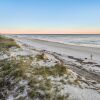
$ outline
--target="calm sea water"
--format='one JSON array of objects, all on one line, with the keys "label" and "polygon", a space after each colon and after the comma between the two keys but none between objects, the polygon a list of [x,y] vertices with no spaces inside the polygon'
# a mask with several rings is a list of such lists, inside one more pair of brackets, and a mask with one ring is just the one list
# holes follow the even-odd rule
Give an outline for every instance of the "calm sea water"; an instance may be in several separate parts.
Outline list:
[{"label": "calm sea water", "polygon": [[69,34],[64,35],[66,34],[63,34],[59,35],[19,35],[17,36],[25,37],[29,37],[37,39],[46,40],[50,41],[63,43],[66,44],[78,45],[85,46],[96,47],[100,47],[100,35],[91,35],[93,34],[89,35],[81,35],[83,34],[79,35],[81,34],[75,35],[76,34],[72,35],[73,34],[69,35]]}]

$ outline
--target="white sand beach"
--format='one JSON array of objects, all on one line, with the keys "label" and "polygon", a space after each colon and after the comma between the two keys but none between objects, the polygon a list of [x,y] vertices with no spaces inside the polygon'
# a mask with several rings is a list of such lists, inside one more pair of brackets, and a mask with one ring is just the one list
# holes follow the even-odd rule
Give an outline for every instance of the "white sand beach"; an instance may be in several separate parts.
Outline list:
[{"label": "white sand beach", "polygon": [[39,49],[53,51],[53,52],[57,52],[57,53],[66,55],[73,56],[78,58],[82,58],[85,59],[83,58],[91,59],[91,53],[93,57],[93,60],[100,61],[100,48],[98,47],[99,48],[95,47],[91,47],[81,46],[69,45],[61,43],[54,42],[42,40],[29,38],[20,38],[21,41],[27,43],[27,44],[37,48]]},{"label": "white sand beach", "polygon": [[[100,82],[99,80],[100,72],[100,48],[92,47],[81,46],[69,45],[61,43],[47,41],[38,39],[28,38],[17,38],[15,39],[20,45],[24,44],[27,47],[32,49],[41,50],[47,51],[54,55],[65,62],[66,64],[73,65],[82,66],[82,68],[91,73],[93,73],[89,75],[89,77],[90,75],[92,79],[92,74],[95,73],[93,74],[99,75],[99,76],[96,77],[98,78],[94,77],[93,78],[93,79],[97,79]],[[73,70],[79,72],[78,74],[80,73],[81,75],[82,71],[83,70],[79,71],[73,67]],[[81,59],[84,62],[80,62]],[[92,57],[91,59],[91,55],[92,53]]]},{"label": "white sand beach", "polygon": [[[22,96],[22,97],[26,97],[30,100],[28,94],[29,91],[33,91],[31,89],[32,87],[28,84],[31,79],[34,81],[35,80],[38,82],[36,83],[33,82],[32,84],[34,84],[34,88],[43,96],[45,97],[48,90],[44,91],[45,90],[40,90],[44,87],[45,83],[44,82],[49,80],[50,82],[48,83],[52,84],[52,87],[49,89],[50,95],[51,100],[55,97],[55,96],[53,95],[55,90],[56,96],[62,96],[60,97],[68,98],[68,100],[92,100],[97,99],[95,100],[100,100],[100,60],[99,58],[100,52],[99,50],[100,48],[94,47],[78,46],[65,44],[56,42],[46,41],[47,40],[34,39],[30,37],[15,37],[11,35],[10,37],[13,38],[20,47],[21,48],[13,48],[15,47],[10,48],[8,52],[0,55],[0,60],[12,59],[16,62],[16,61],[20,59],[23,60],[26,65],[25,65],[22,67],[26,78],[25,79],[21,79],[19,82],[12,91],[8,92],[7,100],[13,100]],[[15,97],[13,96],[17,93],[16,90],[17,87],[21,86],[21,85],[25,87],[25,91],[21,93],[19,93],[19,95]],[[50,69],[50,75],[46,75],[49,74],[46,72],[44,73],[45,68],[46,70]],[[62,76],[59,76],[58,71],[58,70],[61,70]],[[62,66],[61,69],[59,69],[60,66],[58,65],[65,66],[65,67],[64,71]],[[54,70],[54,68],[56,65],[58,69]],[[35,71],[40,75],[38,75],[34,74]],[[42,58],[41,59],[41,54],[44,57]],[[41,88],[38,88],[38,86],[41,86]],[[35,70],[37,68],[40,70]],[[54,89],[58,89],[57,91]],[[39,98],[41,97],[36,96]],[[10,60],[8,60],[9,63]],[[40,72],[43,71],[43,73]],[[64,72],[67,71],[67,73]],[[9,72],[8,76],[10,74]],[[43,83],[43,84],[41,83],[42,81]],[[91,56],[92,53],[92,58]],[[44,76],[45,74],[45,78]]]}]

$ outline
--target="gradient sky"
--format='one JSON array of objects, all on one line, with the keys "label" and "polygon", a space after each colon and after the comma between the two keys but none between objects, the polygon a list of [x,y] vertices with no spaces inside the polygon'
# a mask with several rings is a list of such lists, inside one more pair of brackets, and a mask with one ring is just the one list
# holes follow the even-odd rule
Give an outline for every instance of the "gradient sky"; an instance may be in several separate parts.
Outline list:
[{"label": "gradient sky", "polygon": [[74,33],[100,33],[100,0],[0,0],[0,33]]}]

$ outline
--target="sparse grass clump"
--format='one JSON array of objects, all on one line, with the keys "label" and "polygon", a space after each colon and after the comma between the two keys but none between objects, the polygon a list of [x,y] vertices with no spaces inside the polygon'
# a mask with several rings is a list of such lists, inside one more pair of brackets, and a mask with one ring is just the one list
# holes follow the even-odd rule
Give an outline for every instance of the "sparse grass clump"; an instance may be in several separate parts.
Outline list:
[{"label": "sparse grass clump", "polygon": [[0,40],[6,39],[7,38],[1,35],[0,36]]},{"label": "sparse grass clump", "polygon": [[64,76],[62,75],[67,74],[67,70],[66,66],[59,64],[54,65],[56,66],[50,67],[44,67],[38,68],[34,68],[34,74],[37,75],[42,75],[43,77],[47,76],[51,76],[51,75],[55,76],[59,75],[60,76]]},{"label": "sparse grass clump", "polygon": [[36,96],[36,92],[33,90],[31,91],[29,91],[28,94],[30,98],[34,98]]},{"label": "sparse grass clump", "polygon": [[2,78],[6,78],[6,76],[10,75],[11,76],[15,76],[15,77],[19,76],[20,72],[21,74],[22,72],[20,68],[20,64],[16,61],[10,60],[12,61],[7,60],[4,60],[0,61],[0,77]]},{"label": "sparse grass clump", "polygon": [[0,48],[4,48],[8,49],[12,47],[18,47],[19,49],[19,46],[14,42],[16,41],[11,41],[7,42],[4,42],[0,43]]},{"label": "sparse grass clump", "polygon": [[[8,92],[6,91],[11,91],[21,79],[23,79],[24,76],[23,71],[21,67],[22,67],[22,62],[13,60],[6,60],[8,59],[0,61],[0,91],[3,91],[1,92],[3,93],[0,92],[0,95],[4,96],[2,97],[6,97]],[[1,94],[4,93],[6,94],[4,95]],[[22,90],[22,88],[19,89]]]},{"label": "sparse grass clump", "polygon": [[20,48],[20,46],[16,44],[16,43],[13,39],[7,38],[3,36],[0,36],[0,51],[2,51],[4,49],[8,50],[9,48],[14,47]]},{"label": "sparse grass clump", "polygon": [[[21,80],[27,80],[28,82],[28,87],[30,87],[30,90],[27,90],[27,95],[30,99],[35,100],[37,98],[41,99],[42,98],[44,100],[51,100],[52,97],[54,100],[58,99],[56,100],[64,100],[65,97],[64,96],[60,96],[56,95],[57,91],[55,89],[53,92],[51,91],[53,87],[52,84],[51,80],[46,77],[51,76],[55,77],[58,76],[64,76],[62,75],[67,74],[67,70],[65,66],[60,64],[58,64],[54,66],[47,68],[49,67],[41,67],[37,68],[35,67],[31,67],[31,63],[32,59],[29,57],[27,58],[23,57],[19,58],[21,59],[15,60],[6,60],[8,59],[1,61],[0,62],[0,91],[5,92],[5,94],[1,99],[4,97],[8,96],[7,91],[11,91],[15,86],[19,86],[18,87],[14,95],[14,97],[16,97],[20,94],[22,94],[25,90],[25,86],[23,85],[20,86],[18,85]],[[29,70],[31,74],[32,74],[30,78],[27,77],[26,74]],[[25,100],[25,98],[23,97],[19,97],[18,100]]]},{"label": "sparse grass clump", "polygon": [[40,60],[44,60],[44,53],[36,55],[37,60],[39,61]]}]

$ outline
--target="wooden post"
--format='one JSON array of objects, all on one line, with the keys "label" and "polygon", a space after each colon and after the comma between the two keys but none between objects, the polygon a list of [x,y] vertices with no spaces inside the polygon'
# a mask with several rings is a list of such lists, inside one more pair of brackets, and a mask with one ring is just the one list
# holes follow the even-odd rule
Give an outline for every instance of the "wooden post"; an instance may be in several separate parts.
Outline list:
[{"label": "wooden post", "polygon": [[91,56],[91,60],[93,60],[93,56],[91,52],[90,58]]}]

